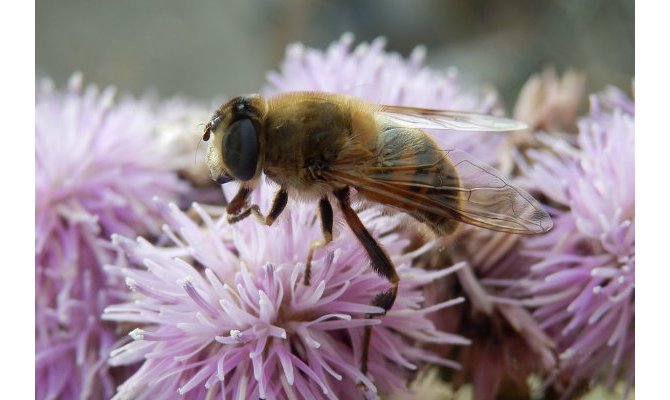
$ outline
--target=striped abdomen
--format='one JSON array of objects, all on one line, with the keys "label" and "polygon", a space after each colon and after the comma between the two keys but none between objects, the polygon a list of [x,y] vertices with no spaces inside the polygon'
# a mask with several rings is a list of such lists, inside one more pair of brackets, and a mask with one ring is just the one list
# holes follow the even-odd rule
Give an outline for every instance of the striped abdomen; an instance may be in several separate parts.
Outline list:
[{"label": "striped abdomen", "polygon": [[445,155],[445,153],[429,135],[419,129],[400,127],[390,127],[381,131],[377,139],[378,164],[369,168],[367,174],[377,185],[363,185],[357,189],[366,199],[388,205],[400,209],[431,228],[438,235],[452,233],[458,225],[458,216],[451,210],[458,209],[461,199],[461,186],[457,170]]}]

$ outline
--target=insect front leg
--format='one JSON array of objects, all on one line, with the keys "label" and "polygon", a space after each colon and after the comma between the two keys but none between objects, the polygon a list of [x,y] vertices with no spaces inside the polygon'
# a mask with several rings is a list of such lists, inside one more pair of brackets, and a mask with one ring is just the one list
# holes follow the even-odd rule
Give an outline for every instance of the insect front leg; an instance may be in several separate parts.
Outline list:
[{"label": "insect front leg", "polygon": [[[350,191],[349,186],[334,192],[346,221],[351,229],[367,252],[370,259],[372,268],[381,276],[386,278],[391,282],[391,287],[385,291],[377,295],[372,301],[372,305],[380,307],[384,309],[384,313],[390,309],[393,305],[397,296],[398,289],[399,277],[392,262],[386,253],[370,234],[364,226],[353,209],[351,208],[349,195]],[[365,375],[367,372],[368,356],[372,330],[372,326],[366,326],[364,332],[361,362],[361,370]],[[365,318],[373,318],[374,314],[367,314]]]},{"label": "insect front leg", "polygon": [[248,198],[252,191],[251,189],[246,187],[242,186],[228,204],[226,210],[228,215],[235,215],[239,214],[241,209],[246,205]]},{"label": "insect front leg", "polygon": [[[246,202],[247,199],[250,192],[245,194],[242,188],[231,202],[228,208],[228,222],[233,224],[242,220],[252,214],[262,223],[269,226],[273,224],[276,219],[284,210],[288,200],[288,194],[284,188],[281,188],[275,195],[271,208],[267,216],[262,214],[258,205],[252,205],[243,211],[240,211]],[[239,195],[243,200],[238,200]],[[231,207],[233,212],[231,213]]]},{"label": "insect front leg", "polygon": [[305,286],[310,286],[311,268],[311,263],[313,255],[316,250],[324,247],[332,241],[333,231],[333,211],[330,203],[327,197],[323,197],[319,202],[319,214],[322,228],[323,240],[317,241],[313,241],[308,252],[303,282]]}]

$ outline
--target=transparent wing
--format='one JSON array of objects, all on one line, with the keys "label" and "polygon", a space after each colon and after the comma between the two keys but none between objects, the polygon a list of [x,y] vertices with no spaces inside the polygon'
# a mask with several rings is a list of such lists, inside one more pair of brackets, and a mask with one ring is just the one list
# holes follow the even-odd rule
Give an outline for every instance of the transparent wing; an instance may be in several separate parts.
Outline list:
[{"label": "transparent wing", "polygon": [[[420,213],[428,217],[427,224],[433,218],[438,219],[447,218],[494,230],[514,233],[533,234],[547,232],[552,226],[551,217],[529,193],[505,180],[496,170],[458,149],[437,149],[425,146],[419,137],[414,143],[407,143],[409,135],[404,135],[402,145],[389,142],[377,155],[371,156],[369,160],[361,160],[333,165],[325,174],[327,178],[355,188],[369,199],[401,209],[409,213]],[[400,128],[405,133],[411,130]]]},{"label": "transparent wing", "polygon": [[526,129],[527,125],[519,121],[511,119],[489,115],[454,111],[383,105],[378,113],[387,118],[392,123],[396,125],[401,126],[423,129],[427,129],[467,131],[496,132],[512,131]]}]

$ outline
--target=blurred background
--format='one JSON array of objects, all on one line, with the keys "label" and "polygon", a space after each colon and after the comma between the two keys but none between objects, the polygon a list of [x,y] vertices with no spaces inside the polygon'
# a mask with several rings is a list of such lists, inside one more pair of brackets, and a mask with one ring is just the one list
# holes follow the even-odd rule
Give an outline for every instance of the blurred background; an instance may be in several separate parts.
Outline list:
[{"label": "blurred background", "polygon": [[232,1],[134,0],[99,1],[81,0],[36,0],[36,66],[37,74],[50,76],[59,84],[64,83],[73,71],[82,70],[87,81],[103,85],[111,84],[138,95],[152,89],[162,96],[183,95],[204,99],[257,91],[264,85],[266,71],[278,68],[287,44],[299,41],[310,47],[323,48],[347,31],[354,33],[357,43],[383,36],[387,38],[387,50],[407,55],[416,45],[423,44],[428,49],[427,64],[436,69],[456,66],[463,81],[475,85],[490,84],[499,89],[509,109],[514,102],[520,88],[530,75],[551,64],[561,72],[570,66],[587,73],[587,92],[599,90],[608,83],[629,89],[634,72],[634,0],[497,1],[493,0],[458,1],[428,0],[422,1],[388,0],[357,1],[263,0]]}]

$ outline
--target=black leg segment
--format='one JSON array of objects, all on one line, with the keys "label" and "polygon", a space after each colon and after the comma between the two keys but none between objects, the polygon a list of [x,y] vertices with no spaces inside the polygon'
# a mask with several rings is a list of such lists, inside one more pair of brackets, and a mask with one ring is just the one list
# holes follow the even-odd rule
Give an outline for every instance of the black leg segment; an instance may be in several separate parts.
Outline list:
[{"label": "black leg segment", "polygon": [[[366,229],[350,205],[349,187],[334,192],[347,223],[362,245],[368,254],[373,269],[381,276],[386,278],[393,284],[398,282],[399,278],[396,272],[393,264],[386,253]],[[393,301],[385,301],[389,308],[393,305]]]},{"label": "black leg segment", "polygon": [[[383,308],[386,313],[393,305],[397,296],[398,289],[399,277],[392,262],[386,253],[366,229],[350,205],[350,189],[347,187],[334,192],[347,223],[362,245],[368,254],[373,268],[379,275],[388,279],[391,283],[391,287],[374,298],[372,304],[379,307]],[[372,326],[367,326],[364,332],[361,362],[361,371],[366,375],[367,369],[368,357],[372,331]],[[372,318],[375,316],[369,313],[365,318]]]},{"label": "black leg segment", "polygon": [[[264,217],[264,223],[269,226],[280,216],[288,202],[288,195],[285,189],[281,188],[276,194],[271,207],[270,211],[266,217]],[[259,215],[263,218],[260,212]]]},{"label": "black leg segment", "polygon": [[310,286],[311,270],[311,263],[313,255],[316,250],[325,246],[332,241],[333,225],[333,212],[332,207],[327,197],[323,197],[319,202],[319,214],[322,228],[323,240],[312,242],[307,257],[303,282],[306,286]]},{"label": "black leg segment", "polygon": [[[228,222],[232,224],[240,221],[252,214],[262,223],[266,225],[272,225],[278,216],[283,212],[288,201],[288,195],[285,189],[281,188],[275,195],[271,208],[267,216],[262,214],[258,205],[253,205],[240,212],[239,210],[243,207],[250,192],[246,193],[242,188],[231,202],[228,208]],[[232,208],[233,212],[230,211]]]}]

